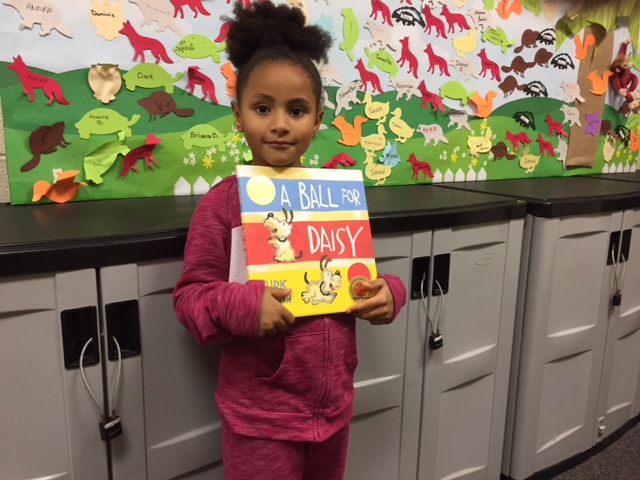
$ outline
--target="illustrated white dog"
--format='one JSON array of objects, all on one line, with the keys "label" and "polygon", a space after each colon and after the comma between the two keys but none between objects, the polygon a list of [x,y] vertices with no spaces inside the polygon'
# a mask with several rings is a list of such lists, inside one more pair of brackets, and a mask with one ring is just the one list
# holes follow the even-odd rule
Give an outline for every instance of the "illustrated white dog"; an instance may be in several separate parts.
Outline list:
[{"label": "illustrated white dog", "polygon": [[305,272],[304,279],[307,284],[306,291],[301,294],[303,301],[307,304],[311,302],[314,306],[320,303],[332,303],[337,296],[337,291],[342,285],[342,277],[340,271],[334,271],[328,268],[328,263],[332,260],[325,254],[320,260],[320,264],[321,280],[309,281],[307,276],[308,272]]},{"label": "illustrated white dog", "polygon": [[284,218],[277,216],[273,213],[269,212],[264,220],[264,224],[269,230],[271,235],[268,241],[269,245],[277,250],[273,258],[274,261],[283,262],[291,262],[300,259],[303,254],[302,249],[297,256],[289,238],[293,230],[293,210],[288,211],[283,208],[282,210]]}]

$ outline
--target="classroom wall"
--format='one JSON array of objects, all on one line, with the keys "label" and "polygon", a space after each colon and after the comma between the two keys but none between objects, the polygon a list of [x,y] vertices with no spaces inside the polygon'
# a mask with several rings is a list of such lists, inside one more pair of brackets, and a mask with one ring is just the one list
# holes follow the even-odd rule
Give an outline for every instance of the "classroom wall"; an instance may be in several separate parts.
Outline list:
[{"label": "classroom wall", "polygon": [[[336,1],[278,0],[303,5],[310,21],[326,28],[334,38],[329,65],[321,70],[327,95],[323,126],[304,159],[305,167],[361,169],[367,186],[404,185],[611,173],[635,170],[640,142],[640,113],[633,119],[618,112],[624,98],[606,87],[595,94],[588,78],[604,76],[621,41],[638,28],[628,14],[616,24],[617,11],[595,13],[561,38],[557,25],[568,18],[567,3],[554,0],[355,0],[346,7]],[[21,12],[0,2],[0,34],[9,48],[0,51],[0,94],[5,106],[5,138],[12,204],[33,204],[34,188],[77,173],[73,201],[118,198],[201,194],[235,170],[235,164],[250,161],[250,153],[233,127],[225,64],[222,15],[230,13],[228,2],[202,0],[210,15],[196,15],[187,9],[183,19],[174,13],[169,0],[147,0],[114,2],[70,0],[56,3],[63,23],[43,36],[40,24],[21,29]],[[172,62],[158,61],[147,51],[146,66],[169,80],[167,85],[126,85],[126,77],[114,100],[97,98],[89,77],[95,64],[116,64],[123,75],[134,71],[147,78],[128,38],[117,30],[126,18],[140,34],[163,44]],[[23,66],[60,84],[71,105],[47,99],[40,89],[31,103],[25,96],[17,72],[7,70],[20,55]],[[63,138],[56,151],[44,152],[39,162],[33,151],[31,135],[63,123]],[[124,171],[126,151],[145,146],[150,134],[160,138],[153,151],[155,166],[137,159],[138,171]],[[200,83],[189,89],[188,69],[195,66],[214,83],[217,99],[206,98]],[[154,115],[148,108],[161,95],[175,103],[182,114]],[[584,25],[603,23],[593,31],[612,33],[595,48]],[[94,123],[107,114],[107,124],[121,128],[104,132]],[[158,11],[138,5],[167,5],[164,17],[151,20]],[[101,9],[116,9],[121,4],[122,16],[92,13]],[[629,145],[629,134],[619,135],[619,129],[636,133],[635,149]],[[202,137],[215,128],[218,140],[208,144]],[[465,25],[447,20],[445,6]],[[185,136],[196,134],[197,141],[185,141]],[[206,44],[202,51],[193,36]],[[104,147],[117,156],[104,155]],[[608,129],[594,127],[599,121]]]},{"label": "classroom wall", "polygon": [[9,203],[10,201],[9,181],[8,180],[6,160],[6,146],[4,138],[4,133],[2,109],[0,100],[0,203]]}]

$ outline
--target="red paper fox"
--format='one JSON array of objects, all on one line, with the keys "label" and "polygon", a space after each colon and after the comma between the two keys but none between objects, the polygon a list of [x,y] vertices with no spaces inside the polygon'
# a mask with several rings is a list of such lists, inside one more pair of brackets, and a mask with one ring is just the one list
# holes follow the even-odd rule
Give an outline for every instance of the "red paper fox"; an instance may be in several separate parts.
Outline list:
[{"label": "red paper fox", "polygon": [[24,62],[19,54],[7,68],[16,71],[23,86],[23,93],[29,96],[29,101],[34,103],[35,97],[35,88],[41,88],[47,96],[49,100],[46,104],[51,105],[55,100],[64,105],[69,105],[69,101],[65,97],[59,83],[52,78],[32,72]]},{"label": "red paper fox", "polygon": [[175,9],[174,18],[180,13],[180,18],[184,18],[183,6],[188,6],[194,13],[194,18],[198,17],[198,13],[201,13],[202,15],[209,16],[210,14],[204,7],[202,0],[170,0]]},{"label": "red paper fox", "polygon": [[161,59],[167,63],[175,63],[168,55],[164,46],[159,40],[150,37],[146,37],[138,34],[129,21],[126,21],[119,33],[123,34],[129,37],[129,39],[135,51],[134,61],[140,56],[142,62],[145,62],[145,56],[144,51],[149,50],[156,59],[156,63],[159,63]]},{"label": "red paper fox", "polygon": [[187,90],[193,95],[196,85],[201,85],[204,96],[203,94],[202,100],[206,100],[208,96],[212,102],[218,104],[219,102],[216,96],[215,85],[212,79],[200,71],[200,67],[196,66],[188,66],[188,79]]}]

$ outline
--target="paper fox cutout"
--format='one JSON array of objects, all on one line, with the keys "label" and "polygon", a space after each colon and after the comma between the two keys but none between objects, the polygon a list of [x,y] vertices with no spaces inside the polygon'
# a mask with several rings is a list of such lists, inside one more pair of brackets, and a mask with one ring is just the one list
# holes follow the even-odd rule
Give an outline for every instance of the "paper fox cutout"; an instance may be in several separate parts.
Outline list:
[{"label": "paper fox cutout", "polygon": [[168,55],[164,46],[159,40],[150,37],[146,37],[138,34],[129,21],[126,21],[119,33],[126,35],[129,39],[135,51],[134,62],[140,56],[143,63],[145,62],[145,56],[144,51],[149,50],[156,59],[156,63],[159,63],[161,59],[167,63],[175,63]]},{"label": "paper fox cutout", "polygon": [[184,18],[183,6],[188,6],[194,13],[194,18],[197,18],[199,12],[200,14],[207,16],[211,14],[204,7],[202,0],[171,0],[171,2],[174,6],[175,9],[174,18],[180,13],[180,18]]},{"label": "paper fox cutout", "polygon": [[195,88],[199,84],[202,88],[203,94],[202,100],[206,100],[208,98],[213,102],[217,104],[219,103],[216,96],[215,85],[212,79],[200,71],[200,67],[196,66],[188,66],[188,79],[187,90],[192,94],[194,94]]},{"label": "paper fox cutout", "polygon": [[65,97],[61,86],[57,81],[50,77],[32,72],[24,62],[19,54],[7,68],[16,71],[23,86],[23,90],[24,94],[29,95],[29,101],[34,103],[35,97],[35,89],[39,88],[43,90],[49,100],[46,104],[51,105],[55,100],[64,105],[69,105],[69,101]]}]

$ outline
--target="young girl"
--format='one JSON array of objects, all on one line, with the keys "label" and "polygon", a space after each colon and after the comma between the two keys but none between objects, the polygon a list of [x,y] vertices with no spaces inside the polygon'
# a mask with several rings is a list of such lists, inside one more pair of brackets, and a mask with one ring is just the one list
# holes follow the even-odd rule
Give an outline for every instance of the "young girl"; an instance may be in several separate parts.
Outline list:
[{"label": "young girl", "polygon": [[[174,304],[178,319],[192,334],[200,345],[223,343],[216,399],[223,422],[223,461],[226,480],[338,480],[344,477],[350,422],[353,414],[354,374],[357,364],[355,329],[356,316],[373,324],[391,323],[405,303],[406,289],[397,276],[385,275],[365,285],[371,296],[343,314],[296,318],[277,300],[289,295],[292,290],[268,287],[262,282],[253,281],[243,284],[228,281],[232,230],[241,226],[237,179],[233,176],[223,180],[202,198],[192,218],[184,258],[184,271],[174,291]],[[305,26],[305,17],[299,9],[266,1],[245,9],[236,2],[227,41],[227,53],[238,74],[235,101],[232,108],[238,130],[244,132],[255,165],[282,167],[301,167],[301,157],[318,131],[322,121],[320,76],[312,61],[326,61],[332,38],[318,26]]]}]

